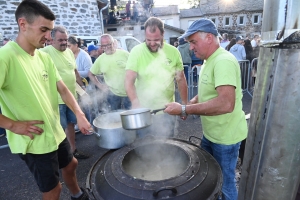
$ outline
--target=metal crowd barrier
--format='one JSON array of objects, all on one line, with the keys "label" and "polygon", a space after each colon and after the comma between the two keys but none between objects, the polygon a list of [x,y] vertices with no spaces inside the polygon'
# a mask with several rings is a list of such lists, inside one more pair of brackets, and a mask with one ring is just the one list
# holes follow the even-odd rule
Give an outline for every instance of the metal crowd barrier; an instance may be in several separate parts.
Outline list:
[{"label": "metal crowd barrier", "polygon": [[249,85],[251,74],[251,68],[250,61],[248,60],[242,60],[238,61],[240,66],[241,74],[241,85],[243,93],[248,93],[252,98],[252,94],[249,89],[250,88]]}]

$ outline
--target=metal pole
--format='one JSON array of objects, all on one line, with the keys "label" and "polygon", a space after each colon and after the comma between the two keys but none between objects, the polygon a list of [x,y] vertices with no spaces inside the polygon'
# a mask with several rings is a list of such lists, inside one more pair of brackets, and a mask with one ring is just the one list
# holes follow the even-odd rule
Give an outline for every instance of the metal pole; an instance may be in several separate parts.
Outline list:
[{"label": "metal pole", "polygon": [[243,166],[239,189],[238,200],[281,200],[286,199],[291,200],[295,199],[300,181],[300,125],[299,121],[300,117],[300,111],[299,107],[300,103],[300,36],[300,13],[297,11],[300,6],[300,1],[296,0],[265,0],[264,5],[264,15],[262,33],[262,37],[263,43],[261,47],[257,69],[257,79],[253,96],[250,121]]},{"label": "metal pole", "polygon": [[109,1],[108,1],[106,6],[100,9],[99,13],[100,17],[101,29],[102,29],[101,32],[103,36],[104,33],[104,29],[103,16],[102,11],[108,8],[109,4]]}]

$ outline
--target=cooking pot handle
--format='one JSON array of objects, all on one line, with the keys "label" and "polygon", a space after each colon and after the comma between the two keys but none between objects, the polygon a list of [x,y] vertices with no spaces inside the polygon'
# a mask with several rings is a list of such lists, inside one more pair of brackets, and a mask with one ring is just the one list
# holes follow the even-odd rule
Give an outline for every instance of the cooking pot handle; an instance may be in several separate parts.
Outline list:
[{"label": "cooking pot handle", "polygon": [[171,190],[173,194],[177,194],[177,189],[173,187],[167,186],[169,187],[163,187],[159,189],[154,191],[153,194],[154,197],[157,197],[159,193],[160,192],[166,190]]},{"label": "cooking pot handle", "polygon": [[152,114],[156,114],[157,112],[167,109],[165,108],[159,108],[161,109],[156,109],[151,111],[150,113]]},{"label": "cooking pot handle", "polygon": [[98,133],[93,130],[89,130],[88,132],[92,134],[95,134],[99,139],[101,136],[102,135]]}]

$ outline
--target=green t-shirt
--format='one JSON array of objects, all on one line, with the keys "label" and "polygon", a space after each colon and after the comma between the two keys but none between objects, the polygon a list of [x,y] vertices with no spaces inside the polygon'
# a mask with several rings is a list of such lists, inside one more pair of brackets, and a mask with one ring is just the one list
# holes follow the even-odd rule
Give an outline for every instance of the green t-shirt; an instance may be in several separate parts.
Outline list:
[{"label": "green t-shirt", "polygon": [[[77,66],[76,65],[76,61],[73,52],[69,49],[68,48],[64,51],[59,51],[56,49],[51,45],[41,49],[40,50],[49,54],[53,61],[63,81],[67,87],[76,99],[77,99],[76,86],[76,79],[75,70]],[[59,104],[65,104],[62,99],[60,95],[58,95],[59,100]]]},{"label": "green t-shirt", "polygon": [[0,105],[4,116],[16,121],[41,120],[45,123],[39,126],[45,131],[40,135],[34,135],[34,139],[32,140],[27,136],[23,136],[7,131],[7,139],[12,153],[20,153],[24,154],[28,153],[39,154],[45,154],[57,150],[58,146],[66,137],[64,132],[60,124],[60,119],[58,103],[57,83],[61,78],[50,56],[45,53],[36,50],[34,56],[32,56],[27,53],[15,42],[10,42],[0,49]]},{"label": "green t-shirt", "polygon": [[227,85],[231,85],[235,87],[235,106],[233,112],[225,114],[213,116],[201,116],[201,120],[203,129],[203,133],[207,139],[214,143],[227,145],[234,144],[241,141],[246,138],[247,134],[247,124],[245,118],[245,114],[242,109],[242,99],[241,80],[241,76],[240,67],[235,57],[230,53],[223,48],[219,48],[208,58],[203,66],[202,66],[199,79],[198,95],[198,99],[200,103],[205,102],[214,98],[218,96],[216,89],[218,86]]},{"label": "green t-shirt", "polygon": [[144,42],[134,47],[131,51],[126,66],[126,70],[131,70],[137,72],[137,79],[135,83],[138,98],[142,107],[153,109],[163,108],[165,105],[167,103],[175,101],[174,95],[175,89],[175,85],[174,80],[176,72],[183,70],[183,65],[180,53],[176,48],[164,42],[163,48],[156,53],[151,53]]},{"label": "green t-shirt", "polygon": [[118,96],[122,96],[123,97],[127,96],[125,88],[125,70],[126,64],[129,54],[127,51],[117,49],[115,53],[111,55],[108,55],[104,53],[99,56],[93,65],[90,69],[91,72],[96,75],[103,73],[104,78],[105,82],[109,88],[112,93]]}]

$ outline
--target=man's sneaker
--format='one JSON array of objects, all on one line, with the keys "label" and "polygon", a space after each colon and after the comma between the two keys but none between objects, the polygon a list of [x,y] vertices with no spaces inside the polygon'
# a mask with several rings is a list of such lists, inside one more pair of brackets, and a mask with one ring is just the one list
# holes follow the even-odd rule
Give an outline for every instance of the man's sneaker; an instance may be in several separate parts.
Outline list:
[{"label": "man's sneaker", "polygon": [[71,200],[90,200],[88,193],[82,188],[80,188],[83,193],[82,195],[77,198],[73,197],[71,197]]},{"label": "man's sneaker", "polygon": [[75,124],[74,129],[75,133],[81,132],[80,131],[80,130],[77,124]]},{"label": "man's sneaker", "polygon": [[73,156],[77,159],[86,159],[90,157],[91,156],[86,155],[81,152],[79,152],[76,148],[74,152],[73,151]]}]

